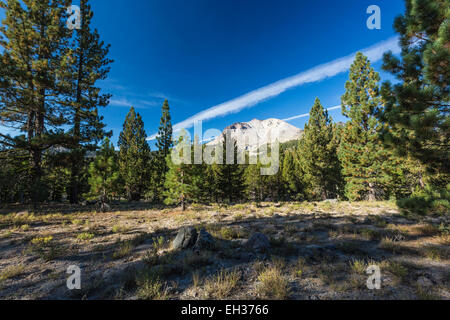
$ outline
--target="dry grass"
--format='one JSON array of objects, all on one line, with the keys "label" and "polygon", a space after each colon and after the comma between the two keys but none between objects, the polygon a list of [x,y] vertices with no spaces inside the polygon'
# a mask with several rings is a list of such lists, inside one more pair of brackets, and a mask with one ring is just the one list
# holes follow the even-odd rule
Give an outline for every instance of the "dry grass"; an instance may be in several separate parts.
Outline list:
[{"label": "dry grass", "polygon": [[206,297],[209,298],[220,299],[218,300],[224,299],[230,296],[232,292],[237,286],[239,282],[241,275],[237,270],[228,271],[222,270],[215,275],[206,280],[204,286]]},{"label": "dry grass", "polygon": [[137,291],[137,295],[140,299],[145,300],[167,300],[168,298],[167,286],[156,276],[154,274],[147,272],[142,275],[136,280],[138,288]]},{"label": "dry grass", "polygon": [[[14,214],[0,215],[0,242],[5,243],[0,260],[0,266],[20,266],[1,270],[0,278],[19,280],[1,282],[0,298],[42,299],[50,298],[139,299],[236,299],[247,297],[266,299],[314,298],[319,294],[322,299],[372,299],[374,294],[377,298],[448,299],[446,288],[448,260],[449,229],[446,220],[441,217],[414,219],[391,212],[390,205],[385,203],[350,203],[346,202],[310,203],[287,203],[283,205],[264,202],[258,204],[225,205],[221,206],[194,205],[185,214],[178,209],[164,208],[140,210],[134,208],[95,214],[81,209],[79,213],[42,215]],[[217,247],[212,250],[182,250],[174,252],[168,246],[182,226],[205,227],[217,240]],[[59,269],[62,263],[78,264],[81,260],[85,264],[86,284],[93,283],[77,297],[57,296],[53,280],[64,278],[64,271]],[[245,247],[245,240],[254,232],[261,232],[270,239],[272,247],[264,253],[254,252]],[[383,279],[383,290],[369,292],[366,287],[367,265],[379,265]],[[433,280],[431,288],[427,282],[413,282],[420,275]],[[100,286],[93,277],[100,271],[105,282]],[[24,288],[23,264],[28,271],[26,281],[31,286]],[[35,257],[36,252],[47,261],[58,256],[58,260],[45,262]],[[119,286],[116,291],[116,275],[121,275]],[[51,274],[45,273],[46,269],[59,271]],[[148,271],[141,275],[141,267]]]},{"label": "dry grass", "polygon": [[257,288],[257,292],[263,299],[267,299],[284,300],[288,298],[290,294],[290,290],[289,281],[283,276],[282,271],[279,267],[275,266],[270,266],[261,272],[258,277],[259,284]]},{"label": "dry grass", "polygon": [[0,271],[0,282],[4,281],[8,279],[14,278],[24,273],[25,269],[26,268],[22,265],[11,265],[13,266],[9,266]]},{"label": "dry grass", "polygon": [[131,255],[131,254],[133,250],[133,246],[131,242],[124,242],[119,245],[119,246],[114,252],[112,256],[113,259],[120,259],[125,257]]}]

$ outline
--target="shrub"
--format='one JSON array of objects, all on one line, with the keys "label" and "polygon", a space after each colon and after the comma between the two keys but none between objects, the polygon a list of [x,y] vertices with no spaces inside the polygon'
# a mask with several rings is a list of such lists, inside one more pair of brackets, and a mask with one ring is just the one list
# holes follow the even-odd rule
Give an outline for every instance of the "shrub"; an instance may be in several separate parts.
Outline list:
[{"label": "shrub", "polygon": [[124,226],[118,225],[114,225],[112,228],[112,232],[115,233],[124,233],[128,231],[128,228]]},{"label": "shrub", "polygon": [[265,269],[258,277],[258,281],[260,281],[260,284],[257,289],[258,292],[263,298],[280,300],[284,300],[288,298],[290,294],[290,289],[288,280],[283,276],[280,269],[275,266],[270,267]]},{"label": "shrub", "polygon": [[14,278],[20,275],[24,272],[25,268],[23,265],[19,264],[20,265],[12,265],[3,269],[0,273],[0,282],[1,282],[8,279]]},{"label": "shrub", "polygon": [[86,232],[79,234],[77,237],[78,240],[85,241],[89,241],[93,239],[95,235],[93,233],[89,233]]},{"label": "shrub", "polygon": [[212,297],[220,300],[228,297],[237,286],[238,283],[241,276],[239,272],[235,270],[231,271],[226,271],[222,269],[215,275],[206,280],[204,287],[205,288],[207,297]]},{"label": "shrub", "polygon": [[131,243],[129,242],[124,242],[119,245],[119,246],[114,252],[112,256],[114,260],[115,259],[120,259],[129,255],[132,253],[133,247]]},{"label": "shrub", "polygon": [[148,300],[168,300],[168,294],[166,285],[162,283],[158,276],[156,274],[149,271],[146,271],[139,275],[137,279],[136,283],[138,287],[137,291],[137,295],[139,299]]}]

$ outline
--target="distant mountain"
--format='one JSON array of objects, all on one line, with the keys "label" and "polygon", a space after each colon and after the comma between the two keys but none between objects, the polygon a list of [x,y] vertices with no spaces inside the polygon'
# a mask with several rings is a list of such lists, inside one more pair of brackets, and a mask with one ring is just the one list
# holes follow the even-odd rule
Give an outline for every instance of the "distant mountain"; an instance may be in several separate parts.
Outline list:
[{"label": "distant mountain", "polygon": [[232,138],[238,140],[238,147],[242,149],[245,139],[247,142],[245,148],[246,150],[251,151],[257,150],[260,146],[269,142],[277,140],[281,143],[299,139],[303,133],[303,131],[296,127],[282,120],[271,118],[273,119],[261,120],[255,119],[249,122],[238,122],[224,129],[223,134],[207,144],[209,145],[215,145],[223,142],[225,133],[229,131]]}]

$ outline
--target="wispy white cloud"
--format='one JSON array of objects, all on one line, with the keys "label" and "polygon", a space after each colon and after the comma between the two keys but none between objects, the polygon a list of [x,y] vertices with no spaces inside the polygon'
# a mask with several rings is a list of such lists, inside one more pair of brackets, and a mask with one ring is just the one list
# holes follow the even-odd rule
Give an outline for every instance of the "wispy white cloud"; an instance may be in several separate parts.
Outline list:
[{"label": "wispy white cloud", "polygon": [[[308,83],[314,83],[347,71],[355,58],[356,52],[352,54],[315,67],[288,78],[283,79],[261,88],[255,90],[234,99],[212,107],[200,112],[189,118],[174,125],[173,129],[177,131],[184,128],[186,129],[192,127],[195,122],[208,120],[232,113],[236,113],[242,110],[256,105],[271,98],[275,97],[292,88]],[[371,47],[360,50],[373,62],[381,60],[384,53],[390,50],[397,55],[400,51],[397,37],[393,37],[385,41],[378,43]],[[156,137],[156,133],[147,139],[153,141]]]},{"label": "wispy white cloud", "polygon": [[160,105],[159,103],[154,101],[140,100],[135,100],[131,101],[125,98],[118,98],[116,99],[111,99],[109,104],[112,106],[120,107],[124,107],[131,108],[132,106],[136,109],[144,109],[147,107],[152,107]]},{"label": "wispy white cloud", "polygon": [[[301,118],[308,117],[309,117],[309,113],[305,113],[307,114],[302,114],[294,116],[289,118],[283,119],[283,121],[290,121]],[[333,110],[340,109],[341,107],[341,105],[339,105],[337,106],[331,107],[327,109],[327,111],[331,111]]]}]

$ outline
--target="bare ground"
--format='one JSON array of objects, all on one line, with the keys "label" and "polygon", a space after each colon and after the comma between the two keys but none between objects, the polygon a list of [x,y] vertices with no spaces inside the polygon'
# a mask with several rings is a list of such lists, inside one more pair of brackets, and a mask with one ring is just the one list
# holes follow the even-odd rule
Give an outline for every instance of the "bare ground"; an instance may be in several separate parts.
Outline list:
[{"label": "bare ground", "polygon": [[[346,202],[296,203],[284,203],[240,204],[232,206],[192,206],[184,213],[177,209],[157,208],[143,203],[115,205],[110,213],[97,213],[90,207],[45,206],[40,214],[31,214],[20,207],[11,207],[0,210],[0,299],[301,299],[450,299],[450,241],[448,216],[423,217],[401,214],[393,202],[374,202],[350,203]],[[170,244],[182,226],[203,227],[217,239],[215,249],[197,252],[191,250],[173,251]],[[263,233],[271,240],[271,248],[263,253],[250,251],[243,244],[255,232]],[[66,281],[69,276],[66,272],[70,265],[80,266],[82,274],[81,290],[67,290]],[[366,269],[369,265],[378,265],[381,271],[381,289],[369,290],[366,285],[367,278]]]}]

